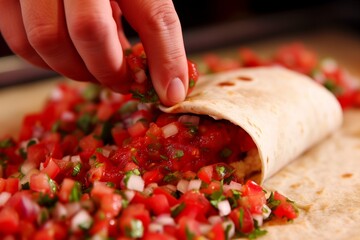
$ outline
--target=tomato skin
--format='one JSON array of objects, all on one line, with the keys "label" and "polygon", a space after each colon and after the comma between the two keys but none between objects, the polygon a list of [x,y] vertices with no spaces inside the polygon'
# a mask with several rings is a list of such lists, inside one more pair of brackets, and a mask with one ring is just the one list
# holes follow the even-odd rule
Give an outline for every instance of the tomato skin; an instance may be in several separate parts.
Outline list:
[{"label": "tomato skin", "polygon": [[4,207],[0,212],[0,233],[2,233],[6,235],[8,234],[12,234],[17,232],[20,226],[20,224],[19,226],[20,220],[18,214],[14,209],[9,207]]},{"label": "tomato skin", "polygon": [[203,167],[199,170],[197,174],[198,178],[202,180],[204,182],[208,184],[210,184],[212,179],[213,173],[213,166],[209,165],[204,167]]},{"label": "tomato skin", "polygon": [[225,240],[225,232],[223,227],[221,223],[216,223],[212,228],[208,234],[207,235],[208,238],[212,240]]},{"label": "tomato skin", "polygon": [[44,173],[39,173],[37,174],[33,174],[30,178],[30,189],[36,192],[48,193],[52,193],[52,190],[50,186],[49,180],[50,180],[48,176]]},{"label": "tomato skin", "polygon": [[179,204],[179,200],[172,195],[166,190],[162,187],[158,187],[153,190],[153,194],[162,195],[163,195],[167,198],[167,202],[168,202],[170,207],[172,207],[176,205],[177,204]]},{"label": "tomato skin", "polygon": [[243,184],[243,192],[241,200],[240,198],[241,204],[241,205],[249,209],[251,213],[260,214],[262,214],[262,210],[265,203],[266,205],[266,197],[264,192],[261,186],[260,186],[254,182],[249,180],[249,182],[248,180],[244,186]]},{"label": "tomato skin", "polygon": [[161,240],[159,239],[164,240],[176,240],[176,238],[169,235],[165,233],[152,233],[148,232],[148,234],[147,232],[143,238],[145,240]]},{"label": "tomato skin", "polygon": [[5,191],[10,193],[12,194],[16,193],[19,189],[19,184],[20,180],[17,178],[9,178],[5,180],[6,182]]},{"label": "tomato skin", "polygon": [[280,203],[273,211],[274,215],[280,218],[285,218],[289,220],[295,219],[297,216],[298,215],[296,210],[292,204],[288,201],[286,197],[285,197],[281,194],[279,192],[275,191],[274,194],[274,200],[276,200],[280,201]]},{"label": "tomato skin", "polygon": [[147,199],[147,204],[151,212],[152,212],[157,216],[163,214],[170,213],[170,208],[168,200],[165,195],[161,194],[153,194],[152,196]]},{"label": "tomato skin", "polygon": [[144,124],[143,122],[139,121],[138,121],[127,129],[130,136],[134,138],[137,137],[144,136],[146,132],[148,129]]},{"label": "tomato skin", "polygon": [[46,160],[46,156],[50,153],[49,152],[45,144],[43,143],[37,143],[39,144],[35,144],[28,147],[27,152],[27,161],[34,163],[37,167],[41,164],[40,163],[45,161]]},{"label": "tomato skin", "polygon": [[50,178],[54,179],[60,172],[61,169],[60,168],[54,160],[55,159],[51,158],[50,159],[47,165],[42,171],[43,173],[47,174]]},{"label": "tomato skin", "polygon": [[235,226],[236,229],[245,234],[250,233],[255,229],[254,226],[254,222],[250,212],[249,209],[248,209],[241,206],[232,210],[229,216],[232,221],[234,222]]}]

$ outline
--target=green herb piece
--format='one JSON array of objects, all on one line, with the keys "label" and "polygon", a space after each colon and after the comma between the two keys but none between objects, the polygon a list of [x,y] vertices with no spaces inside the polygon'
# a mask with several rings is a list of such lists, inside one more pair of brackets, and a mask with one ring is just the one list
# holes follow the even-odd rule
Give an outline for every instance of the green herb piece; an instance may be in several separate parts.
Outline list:
[{"label": "green herb piece", "polygon": [[5,139],[1,141],[0,142],[0,148],[8,148],[14,146],[15,146],[14,141],[10,138],[6,138],[8,139]]},{"label": "green herb piece", "polygon": [[220,156],[223,158],[229,158],[227,157],[231,156],[232,152],[232,150],[228,148],[225,148],[221,151]]},{"label": "green herb piece", "polygon": [[40,193],[39,198],[38,197],[37,201],[40,206],[43,206],[49,208],[53,207],[57,201],[58,200],[57,197],[52,197],[47,194]]},{"label": "green herb piece", "polygon": [[267,200],[267,204],[269,208],[273,210],[274,209],[278,206],[280,205],[281,201],[279,200],[275,200],[274,198],[274,194],[272,191],[268,199]]},{"label": "green herb piece", "polygon": [[131,158],[132,160],[135,164],[139,165],[139,161],[137,160],[136,156],[132,155]]},{"label": "green herb piece", "polygon": [[77,123],[78,128],[84,132],[85,133],[89,133],[91,129],[92,123],[92,116],[88,113],[86,113],[84,114],[78,118]]},{"label": "green herb piece", "polygon": [[171,210],[171,217],[175,218],[176,217],[180,214],[185,207],[186,206],[184,202],[181,202],[181,203]]},{"label": "green herb piece", "polygon": [[127,227],[125,231],[126,232],[126,236],[132,238],[139,238],[143,237],[144,231],[144,227],[142,221],[137,219],[132,219],[130,223],[130,227]]},{"label": "green herb piece", "polygon": [[21,189],[24,190],[29,190],[30,189],[30,185],[29,182],[25,182],[27,183],[21,184]]},{"label": "green herb piece", "polygon": [[331,92],[336,95],[342,94],[344,91],[344,89],[340,86],[336,84],[334,80],[331,80],[329,79],[325,81],[323,85],[324,85],[324,87],[328,89]]},{"label": "green herb piece", "polygon": [[241,207],[239,210],[239,220],[238,218],[240,229],[242,229],[243,225],[244,215],[244,211]]},{"label": "green herb piece", "polygon": [[213,192],[210,196],[210,203],[215,207],[217,207],[219,202],[221,202],[221,201],[226,199],[226,198],[223,194],[223,190],[222,188],[218,191]]},{"label": "green herb piece", "polygon": [[57,189],[57,185],[55,181],[50,178],[49,177],[49,182],[50,188],[52,193],[56,193]]},{"label": "green herb piece", "polygon": [[195,238],[195,234],[192,232],[190,230],[188,226],[186,226],[185,230],[186,236],[186,240],[194,240]]},{"label": "green herb piece", "polygon": [[72,174],[73,177],[77,176],[80,172],[82,167],[82,165],[80,162],[76,164],[73,169]]},{"label": "green herb piece", "polygon": [[59,120],[57,121],[53,124],[51,128],[51,132],[55,133],[59,131],[61,123],[61,121]]},{"label": "green herb piece", "polygon": [[164,182],[168,183],[173,182],[177,180],[181,177],[181,173],[179,171],[175,171],[175,172],[167,174],[163,179]]},{"label": "green herb piece", "polygon": [[164,155],[160,155],[160,158],[164,160],[168,160],[168,157]]},{"label": "green herb piece", "polygon": [[83,98],[88,101],[96,101],[100,98],[99,97],[101,91],[101,87],[98,85],[92,84],[88,84],[87,86],[82,93]]},{"label": "green herb piece", "polygon": [[174,156],[174,157],[179,159],[184,156],[184,151],[182,150],[176,150]]},{"label": "green herb piece", "polygon": [[248,237],[250,240],[254,239],[258,239],[256,238],[263,236],[268,232],[265,230],[263,230],[257,227],[258,228],[253,229],[255,230],[249,234]]},{"label": "green herb piece", "polygon": [[38,221],[39,225],[41,225],[45,223],[49,218],[49,213],[47,209],[45,208],[41,208],[40,210],[40,214],[38,216]]},{"label": "green herb piece", "polygon": [[106,186],[111,187],[109,188],[114,188],[115,186],[116,185],[112,182],[106,182]]},{"label": "green herb piece", "polygon": [[193,88],[195,85],[195,80],[191,78],[189,80],[189,88]]},{"label": "green herb piece", "polygon": [[74,185],[71,190],[69,197],[69,201],[72,202],[76,202],[80,201],[81,195],[81,186],[79,182],[75,181]]}]

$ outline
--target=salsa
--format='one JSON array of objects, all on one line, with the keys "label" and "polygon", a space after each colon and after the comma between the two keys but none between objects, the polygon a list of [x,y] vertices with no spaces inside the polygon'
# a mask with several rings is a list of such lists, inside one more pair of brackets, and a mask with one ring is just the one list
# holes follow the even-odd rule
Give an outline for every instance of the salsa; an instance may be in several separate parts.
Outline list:
[{"label": "salsa", "polygon": [[[189,114],[167,114],[159,111],[156,103],[144,103],[156,96],[148,94],[152,87],[145,81],[134,80],[131,95],[121,95],[95,85],[77,86],[61,84],[55,88],[41,112],[25,115],[18,138],[7,136],[0,138],[0,238],[31,239],[185,239],[230,239],[234,237],[256,238],[267,233],[260,226],[272,219],[294,220],[298,214],[295,204],[278,192],[267,192],[254,181],[261,172],[261,164],[255,143],[245,131],[225,120],[215,120],[209,117]],[[128,60],[143,64],[139,71],[134,71],[134,77],[145,76],[148,81],[146,61],[139,44],[128,56]],[[198,75],[195,66],[190,63],[189,80],[195,84]],[[137,62],[140,55],[143,62]]]}]

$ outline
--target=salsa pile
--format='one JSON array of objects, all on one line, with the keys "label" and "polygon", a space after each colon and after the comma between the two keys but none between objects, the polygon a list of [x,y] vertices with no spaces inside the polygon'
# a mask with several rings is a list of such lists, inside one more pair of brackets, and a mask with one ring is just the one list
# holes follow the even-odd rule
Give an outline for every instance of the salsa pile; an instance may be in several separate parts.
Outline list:
[{"label": "salsa pile", "polygon": [[[134,79],[130,95],[121,95],[95,85],[76,86],[61,84],[55,88],[41,112],[25,115],[18,138],[6,136],[0,138],[0,238],[17,239],[210,239],[229,239],[237,237],[256,238],[267,233],[261,226],[272,220],[291,221],[297,217],[298,212],[294,203],[278,192],[267,192],[254,181],[261,172],[261,164],[255,143],[245,131],[225,120],[215,120],[209,117],[189,114],[168,114],[160,112],[157,107],[158,97],[153,89],[147,67],[146,56],[141,45],[136,45],[125,54]],[[337,96],[343,107],[359,105],[358,88],[349,81],[344,71],[333,62],[318,63],[314,54],[300,45],[296,44],[283,47],[271,60],[262,60],[249,50],[241,50],[242,63],[205,56],[208,71],[214,72],[246,66],[257,66],[279,64],[312,76],[318,82],[323,84]],[[194,87],[199,74],[193,62],[189,62],[190,89]]]}]

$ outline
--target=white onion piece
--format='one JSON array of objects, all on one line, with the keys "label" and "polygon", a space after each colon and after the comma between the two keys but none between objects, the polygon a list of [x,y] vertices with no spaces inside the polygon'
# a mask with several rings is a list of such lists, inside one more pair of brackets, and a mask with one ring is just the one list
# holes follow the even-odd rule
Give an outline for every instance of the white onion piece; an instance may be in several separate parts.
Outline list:
[{"label": "white onion piece", "polygon": [[155,222],[160,224],[163,225],[169,225],[174,226],[176,224],[174,220],[171,216],[170,214],[162,214],[158,216],[155,220]]},{"label": "white onion piece", "polygon": [[212,226],[209,224],[200,224],[199,227],[200,233],[204,235],[205,235],[211,230]]},{"label": "white onion piece", "polygon": [[263,205],[262,214],[263,218],[266,219],[270,216],[271,213],[271,209],[265,204]]},{"label": "white onion piece", "polygon": [[187,192],[189,184],[189,181],[185,180],[186,179],[182,179],[178,182],[177,186],[177,190],[181,192],[182,193],[183,193]]},{"label": "white onion piece", "polygon": [[140,69],[142,70],[137,71],[135,74],[135,82],[140,83],[140,84],[146,81],[147,77],[144,70]]},{"label": "white onion piece", "polygon": [[163,137],[166,138],[173,136],[177,134],[179,130],[177,126],[173,123],[170,123],[162,127]]},{"label": "white onion piece", "polygon": [[130,203],[131,201],[134,197],[135,196],[135,192],[132,190],[125,190],[124,193],[126,197],[126,198]]},{"label": "white onion piece", "polygon": [[62,99],[63,97],[63,93],[59,87],[56,88],[52,91],[50,95],[50,99],[54,101],[58,101]]},{"label": "white onion piece", "polygon": [[223,185],[224,191],[225,192],[230,191],[228,190],[233,190],[242,191],[242,184],[238,183],[234,181],[232,181],[227,185]]},{"label": "white onion piece", "polygon": [[252,216],[255,221],[256,221],[258,226],[262,226],[263,224],[263,215],[261,214],[253,214]]},{"label": "white onion piece", "polygon": [[25,175],[31,171],[31,170],[36,168],[36,164],[32,162],[28,161],[24,162],[21,166],[21,173]]},{"label": "white onion piece", "polygon": [[74,155],[70,157],[70,161],[76,163],[81,162],[81,160],[80,155]]},{"label": "white onion piece", "polygon": [[131,175],[128,180],[127,183],[127,188],[131,190],[134,190],[142,192],[144,189],[144,185],[145,185],[144,181],[141,176],[135,175]]},{"label": "white onion piece", "polygon": [[[81,210],[72,218],[71,223],[71,229],[74,231],[80,230],[81,228],[85,228],[90,228],[90,227],[92,223],[92,219],[88,212],[84,210]],[[80,229],[80,225],[81,227]]]},{"label": "white onion piece", "polygon": [[198,116],[187,115],[183,115],[178,118],[178,121],[184,124],[190,124],[194,126],[198,126],[200,121],[200,117]]},{"label": "white onion piece", "polygon": [[10,198],[11,197],[11,193],[7,192],[4,192],[0,193],[0,207],[4,206]]},{"label": "white onion piece", "polygon": [[224,201],[220,201],[217,206],[218,206],[219,214],[221,216],[227,216],[231,211],[231,207],[228,201],[229,200],[222,200]]},{"label": "white onion piece", "polygon": [[148,226],[149,233],[150,232],[158,233],[162,233],[164,231],[163,227],[164,226],[158,223],[150,223]]},{"label": "white onion piece", "polygon": [[68,214],[67,208],[61,203],[59,202],[57,202],[54,209],[53,214],[55,219],[58,220],[63,220],[67,218]]},{"label": "white onion piece", "polygon": [[143,192],[145,195],[149,196],[153,194],[153,190],[157,187],[158,187],[158,184],[156,183],[151,183],[147,185]]},{"label": "white onion piece", "polygon": [[217,215],[212,215],[214,216],[210,216],[208,219],[209,223],[213,225],[215,224],[224,221],[221,219],[223,218]]},{"label": "white onion piece", "polygon": [[324,59],[321,63],[321,65],[324,70],[324,71],[329,72],[333,72],[338,68],[338,64],[337,63],[334,59],[330,58],[328,58]]},{"label": "white onion piece", "polygon": [[66,111],[61,114],[61,119],[64,121],[69,121],[67,122],[75,121],[76,117],[74,113],[70,111]]},{"label": "white onion piece", "polygon": [[[229,231],[227,231],[228,235],[227,234],[227,239],[232,239],[232,238],[235,234],[235,227],[234,223],[230,220],[226,220],[228,221],[225,221],[222,223],[223,229],[229,229]],[[229,227],[230,225],[230,229]]]},{"label": "white onion piece", "polygon": [[65,156],[61,159],[64,161],[70,161],[71,160],[71,156],[69,155]]},{"label": "white onion piece", "polygon": [[199,190],[201,186],[202,182],[200,179],[192,179],[194,180],[190,180],[190,182],[189,182],[187,190],[189,191],[194,190]]},{"label": "white onion piece", "polygon": [[105,157],[109,157],[111,152],[111,150],[104,148],[102,148],[102,155]]},{"label": "white onion piece", "polygon": [[72,202],[74,203],[69,203],[65,205],[66,209],[68,213],[69,218],[70,217],[77,213],[78,212],[82,209],[80,203],[78,202]]}]

